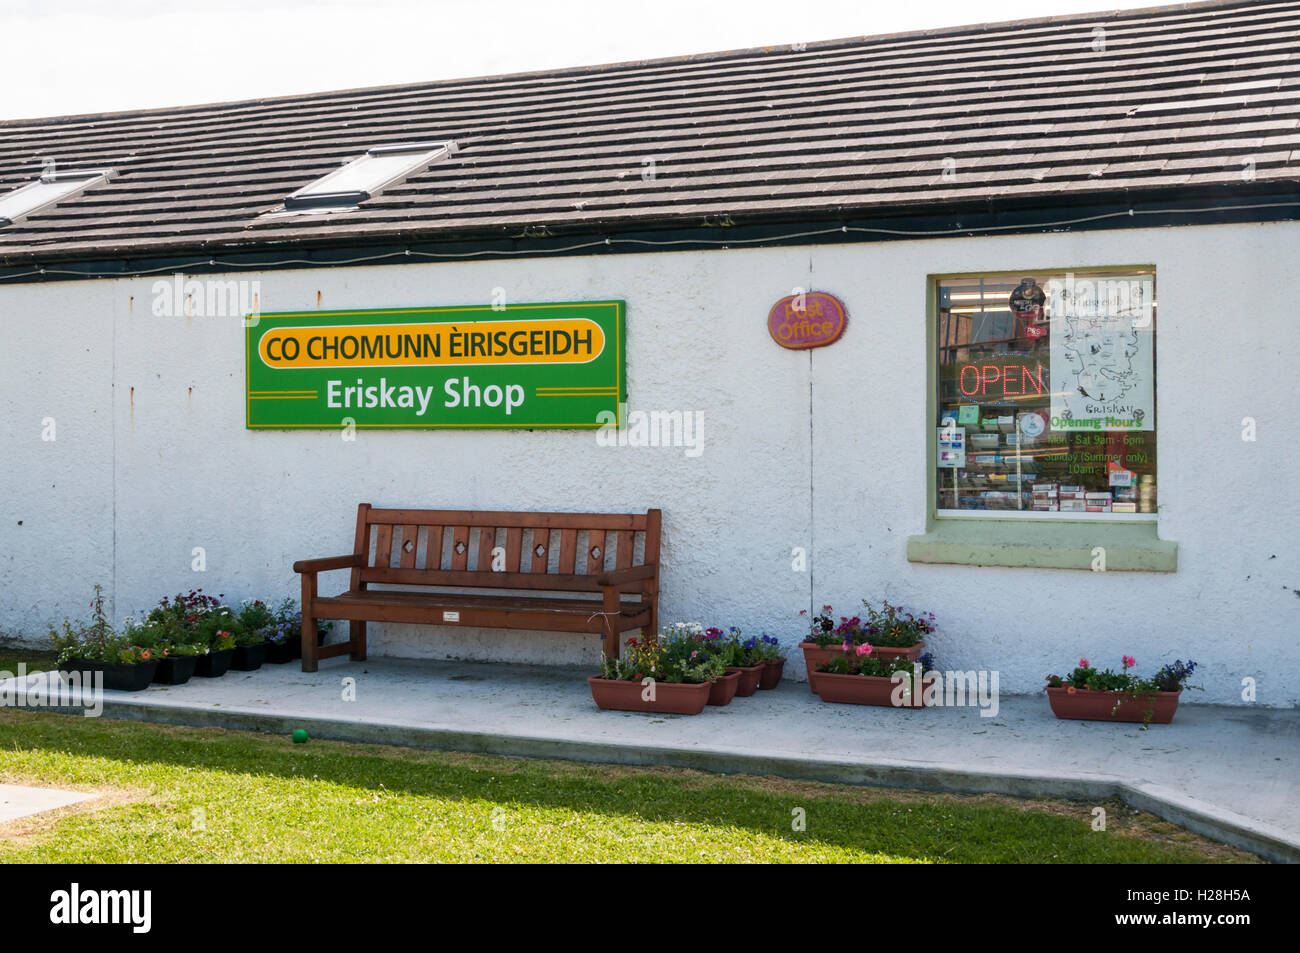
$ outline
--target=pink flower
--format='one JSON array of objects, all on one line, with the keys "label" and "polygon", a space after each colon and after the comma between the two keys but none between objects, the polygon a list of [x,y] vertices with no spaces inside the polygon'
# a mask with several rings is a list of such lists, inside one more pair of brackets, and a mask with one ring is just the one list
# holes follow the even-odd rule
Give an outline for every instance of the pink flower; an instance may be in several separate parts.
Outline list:
[{"label": "pink flower", "polygon": [[1090,667],[1087,659],[1082,657],[1079,661],[1079,667],[1084,668]]},{"label": "pink flower", "polygon": [[842,644],[842,650],[846,652],[850,652],[854,649],[850,641],[846,639]]},{"label": "pink flower", "polygon": [[1136,666],[1136,660],[1131,656],[1125,654],[1122,658],[1122,663],[1125,669]]},{"label": "pink flower", "polygon": [[866,656],[871,654],[873,650],[872,646],[868,643],[865,642],[857,647],[856,653],[860,656]]}]

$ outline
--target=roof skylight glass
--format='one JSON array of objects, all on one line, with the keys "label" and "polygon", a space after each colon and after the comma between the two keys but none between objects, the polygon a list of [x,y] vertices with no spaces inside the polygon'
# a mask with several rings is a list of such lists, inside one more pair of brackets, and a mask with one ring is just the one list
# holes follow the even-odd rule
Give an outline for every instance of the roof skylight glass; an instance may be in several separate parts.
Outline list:
[{"label": "roof skylight glass", "polygon": [[352,207],[375,196],[388,187],[405,179],[412,174],[424,170],[437,161],[458,153],[458,146],[453,141],[378,147],[287,197],[284,204],[287,211],[308,209]]},{"label": "roof skylight glass", "polygon": [[89,170],[47,173],[35,181],[0,195],[0,227],[5,227],[61,201],[74,196],[94,185],[107,180],[112,173],[108,170]]}]

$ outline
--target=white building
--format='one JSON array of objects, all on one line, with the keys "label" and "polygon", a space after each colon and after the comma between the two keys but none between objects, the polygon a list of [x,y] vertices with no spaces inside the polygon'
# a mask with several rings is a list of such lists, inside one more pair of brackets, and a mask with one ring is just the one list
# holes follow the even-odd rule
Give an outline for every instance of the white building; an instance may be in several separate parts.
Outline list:
[{"label": "white building", "polygon": [[[0,636],[41,639],[48,623],[84,613],[92,585],[103,582],[118,617],[197,585],[228,600],[297,594],[293,560],[345,551],[358,505],[664,513],[661,616],[778,634],[792,648],[823,603],[849,616],[863,597],[935,613],[941,667],[1000,670],[1002,689],[1028,693],[1084,655],[1105,668],[1132,654],[1143,671],[1192,657],[1207,701],[1294,706],[1300,658],[1300,449],[1285,425],[1297,402],[1293,288],[1300,286],[1300,1],[1213,3],[518,76],[139,113],[0,123],[0,447]],[[611,445],[597,429],[368,429],[361,410],[316,429],[249,428],[245,312],[333,312],[596,301],[625,301],[627,411],[681,412],[692,429],[676,446]],[[371,654],[594,663],[600,645],[588,636],[374,625]],[[834,294],[849,314],[842,337],[823,348],[788,350],[768,333],[769,310],[800,290]],[[393,144],[422,147],[397,159],[382,153],[319,191],[349,194],[312,200],[311,184],[342,164]],[[423,369],[442,405],[446,372]],[[1112,293],[1090,312],[1087,280]],[[1045,292],[1016,298],[1010,293],[1028,276]]]}]

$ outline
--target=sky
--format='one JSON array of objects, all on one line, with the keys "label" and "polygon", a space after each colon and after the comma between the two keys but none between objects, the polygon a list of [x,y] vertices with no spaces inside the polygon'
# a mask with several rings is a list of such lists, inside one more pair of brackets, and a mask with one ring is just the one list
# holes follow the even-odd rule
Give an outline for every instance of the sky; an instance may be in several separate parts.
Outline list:
[{"label": "sky", "polygon": [[215,0],[204,3],[151,0],[0,0],[0,119],[30,118],[195,104],[590,65],[960,25],[1152,5],[1121,0],[773,0],[530,0],[311,2],[304,0]]}]

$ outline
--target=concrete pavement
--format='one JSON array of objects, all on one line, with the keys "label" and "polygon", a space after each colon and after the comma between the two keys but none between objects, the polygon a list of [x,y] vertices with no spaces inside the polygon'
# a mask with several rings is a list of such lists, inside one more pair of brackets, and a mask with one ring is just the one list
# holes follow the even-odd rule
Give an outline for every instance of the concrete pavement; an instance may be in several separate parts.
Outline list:
[{"label": "concrete pavement", "polygon": [[[623,764],[666,764],[716,771],[957,792],[1095,799],[1115,797],[1198,832],[1278,861],[1300,862],[1300,710],[1197,705],[1184,698],[1173,724],[1141,730],[1139,725],[1056,720],[1044,696],[1002,696],[996,716],[984,717],[975,706],[914,710],[825,704],[803,683],[787,683],[693,717],[598,711],[584,680],[590,671],[558,667],[383,659],[354,664],[345,658],[323,661],[319,673],[303,674],[296,663],[132,693],[104,692],[104,716],[277,732],[305,727],[313,737]],[[355,699],[348,700],[347,679],[355,679]],[[31,676],[37,682],[58,676]]]}]

